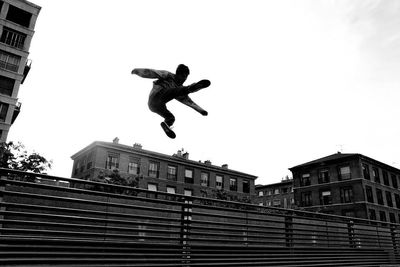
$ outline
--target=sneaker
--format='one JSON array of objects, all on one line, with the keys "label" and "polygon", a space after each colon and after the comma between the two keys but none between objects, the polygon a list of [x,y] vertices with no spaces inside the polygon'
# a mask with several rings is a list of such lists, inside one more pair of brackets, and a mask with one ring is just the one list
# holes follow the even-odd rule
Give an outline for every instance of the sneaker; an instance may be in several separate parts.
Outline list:
[{"label": "sneaker", "polygon": [[161,125],[162,128],[168,137],[173,139],[177,136],[176,135],[171,129],[165,122],[162,122]]},{"label": "sneaker", "polygon": [[202,80],[198,82],[191,85],[190,86],[189,92],[190,91],[192,93],[210,86],[211,82],[208,80]]}]

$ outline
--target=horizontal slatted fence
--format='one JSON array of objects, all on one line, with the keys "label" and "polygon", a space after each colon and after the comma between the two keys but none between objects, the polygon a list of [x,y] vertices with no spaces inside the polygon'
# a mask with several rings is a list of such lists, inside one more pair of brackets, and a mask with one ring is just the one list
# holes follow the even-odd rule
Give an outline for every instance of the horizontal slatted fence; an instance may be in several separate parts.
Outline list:
[{"label": "horizontal slatted fence", "polygon": [[177,195],[74,179],[47,176],[0,169],[0,266],[193,266],[387,266],[399,264],[399,225],[378,223],[360,219],[326,215],[301,211],[269,208],[249,204]]}]

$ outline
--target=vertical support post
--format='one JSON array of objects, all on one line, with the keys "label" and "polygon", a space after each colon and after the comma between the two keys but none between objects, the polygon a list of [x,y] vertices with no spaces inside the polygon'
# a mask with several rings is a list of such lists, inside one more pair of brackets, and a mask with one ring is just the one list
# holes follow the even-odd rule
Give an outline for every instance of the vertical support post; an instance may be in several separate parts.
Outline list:
[{"label": "vertical support post", "polygon": [[285,230],[286,247],[292,247],[294,246],[293,241],[293,213],[291,212],[285,216],[285,227],[284,232]]},{"label": "vertical support post", "polygon": [[329,248],[330,244],[330,240],[328,226],[328,221],[325,221],[325,230],[327,242],[327,245]]},{"label": "vertical support post", "polygon": [[398,251],[397,237],[397,233],[395,225],[392,225],[391,223],[390,227],[391,239],[392,239],[393,251],[396,257],[397,257],[399,252]]},{"label": "vertical support post", "polygon": [[349,221],[347,225],[348,226],[348,230],[349,244],[351,248],[355,248],[356,247],[355,236],[354,223],[353,221]]},{"label": "vertical support post", "polygon": [[181,200],[182,204],[181,215],[181,227],[180,240],[182,247],[182,266],[190,266],[190,261],[191,257],[190,254],[190,250],[191,250],[189,242],[190,234],[190,226],[192,218],[192,201],[190,197],[189,197],[184,196]]},{"label": "vertical support post", "polygon": [[[5,186],[4,181],[1,180],[2,177],[0,175],[0,211],[5,211],[6,209],[6,208],[3,204],[3,191],[5,191]],[[2,213],[0,213],[0,229],[3,228],[3,224],[2,222],[4,218],[4,214]],[[0,235],[2,235],[2,231],[0,231]]]},{"label": "vertical support post", "polygon": [[378,226],[376,226],[377,237],[379,249],[381,247],[380,238]]}]

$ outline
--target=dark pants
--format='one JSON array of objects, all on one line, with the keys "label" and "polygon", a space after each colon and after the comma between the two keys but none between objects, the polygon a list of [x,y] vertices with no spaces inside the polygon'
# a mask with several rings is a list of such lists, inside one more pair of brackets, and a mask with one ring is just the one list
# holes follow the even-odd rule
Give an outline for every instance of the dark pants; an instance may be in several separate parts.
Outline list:
[{"label": "dark pants", "polygon": [[166,104],[170,101],[178,97],[190,94],[190,86],[183,86],[176,88],[164,88],[149,98],[148,105],[150,110],[155,113],[163,117],[165,122],[168,126],[172,126],[175,120],[174,115],[167,109]]}]

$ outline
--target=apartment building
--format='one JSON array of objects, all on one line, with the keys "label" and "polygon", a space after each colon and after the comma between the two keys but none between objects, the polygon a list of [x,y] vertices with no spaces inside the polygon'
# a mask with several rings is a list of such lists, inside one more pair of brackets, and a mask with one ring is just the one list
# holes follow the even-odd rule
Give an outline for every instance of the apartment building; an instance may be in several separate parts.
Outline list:
[{"label": "apartment building", "polygon": [[400,170],[394,167],[369,157],[360,154],[342,153],[341,152],[290,168],[293,174],[294,184],[294,196],[296,204],[299,208],[306,210],[382,221],[387,222],[400,223],[400,193],[399,186]]},{"label": "apartment building", "polygon": [[34,4],[24,0],[4,0],[0,2],[0,142],[6,142],[9,130],[17,117],[21,109],[21,103],[18,102],[18,94],[20,86],[24,81],[31,67],[31,62],[28,58],[30,45],[34,34],[34,30],[36,21],[41,8]]},{"label": "apartment building", "polygon": [[141,177],[138,187],[150,190],[203,197],[219,198],[217,196],[226,196],[228,200],[250,200],[255,194],[255,182],[256,176],[229,169],[227,164],[220,166],[215,166],[209,161],[196,161],[188,159],[190,154],[181,150],[171,156],[152,151],[146,150],[139,144],[135,144],[131,146],[120,144],[117,138],[112,142],[102,142],[96,141],[82,149],[71,157],[74,162],[73,164],[72,177],[92,180],[101,173],[109,173],[113,170],[118,169],[121,176],[126,177],[132,176],[137,176]]},{"label": "apartment building", "polygon": [[254,203],[264,206],[269,206],[281,208],[291,208],[294,203],[293,183],[293,179],[287,178],[278,183],[276,183],[265,185],[256,185],[255,188],[256,196]]}]

